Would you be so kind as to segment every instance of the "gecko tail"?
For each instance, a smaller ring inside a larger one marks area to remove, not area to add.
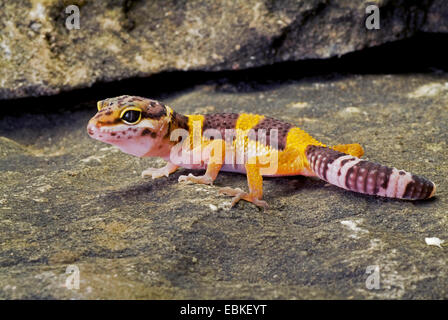
[[[436,185],[431,181],[423,177],[412,174],[403,170],[400,170],[372,162],[325,147],[312,145],[306,147],[305,153],[311,169],[318,177],[336,186],[359,193],[394,198],[413,200],[425,199],[433,197],[436,191]]]

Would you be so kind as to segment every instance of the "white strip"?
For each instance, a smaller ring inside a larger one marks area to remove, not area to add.
[[[367,178],[366,176],[364,180],[364,178],[363,174],[367,171],[367,169],[363,167],[360,167],[358,171],[358,176],[355,181],[356,189],[357,187],[358,192],[363,193],[364,193],[364,186],[365,180]]]
[[[316,155],[316,159],[315,163],[314,170],[319,176],[322,176],[321,172],[319,171],[321,160],[322,162],[322,153],[321,155],[320,153]]]
[[[315,154],[313,154],[310,160],[311,165],[312,163],[312,168],[311,168],[313,171],[314,172],[317,174],[314,169],[315,159],[316,158]]]
[[[353,163],[355,164],[361,160],[353,156],[349,155],[345,155],[336,159],[333,163],[329,164],[328,167],[326,178],[326,180],[330,183],[340,187],[345,188],[345,181],[341,184],[339,180],[342,175],[342,168],[341,171],[341,176],[338,176],[338,172],[341,167],[341,162],[345,160],[354,158],[358,160],[358,161],[355,160],[347,162],[344,166],[344,167],[349,163]]]
[[[406,188],[409,183],[413,181],[411,173],[405,171],[405,175],[400,175],[399,180],[397,186],[396,198],[403,198]]]
[[[324,155],[321,160],[322,163],[327,163],[327,167],[326,169],[324,165],[321,165],[320,167],[320,175],[322,176],[324,175],[324,171],[327,170],[328,170],[328,157],[325,155]]]
[[[338,178],[338,185],[345,189],[350,190],[346,183],[345,183],[347,179],[346,177],[348,170],[357,164],[361,161],[361,159],[351,156],[348,158],[354,158],[356,159],[352,161],[348,161],[341,169],[341,174]]]
[[[389,177],[389,180],[386,192],[386,196],[392,198],[397,197],[397,186],[400,179],[399,169],[398,171],[396,168],[392,168],[392,171]]]
[[[385,197],[387,196],[386,194],[387,190],[380,185],[379,188],[378,193],[377,191],[376,195]]]
[[[145,120],[141,120],[138,124],[132,126],[135,126],[133,127],[148,128],[155,129],[155,127],[153,121],[154,120],[150,120],[144,119]]]

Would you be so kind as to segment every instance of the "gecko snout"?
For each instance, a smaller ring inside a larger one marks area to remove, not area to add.
[[[94,122],[90,121],[87,126],[86,129],[89,136],[93,137],[96,135],[94,134],[98,132],[97,124]]]
[[[94,134],[93,129],[89,126],[88,125],[87,130],[88,134],[92,136]]]

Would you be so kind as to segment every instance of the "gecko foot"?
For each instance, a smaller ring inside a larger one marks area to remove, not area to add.
[[[194,176],[194,175],[190,173],[188,176],[184,175],[179,176],[178,181],[179,182],[188,182],[200,184],[204,184],[211,185],[213,184],[213,180],[210,176],[206,175],[200,176]]]
[[[231,207],[232,207],[237,204],[240,200],[245,200],[252,203],[261,208],[265,209],[269,208],[267,202],[261,200],[238,188],[236,188],[224,187],[219,190],[219,192],[226,195],[233,196],[232,202],[231,203]]]
[[[141,175],[143,177],[141,178],[152,177],[152,179],[156,179],[164,176],[167,177],[168,177],[170,173],[169,170],[168,171],[166,167],[161,168],[149,168],[143,171]]]

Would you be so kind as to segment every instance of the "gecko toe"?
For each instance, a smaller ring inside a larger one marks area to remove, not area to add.
[[[178,182],[196,183],[199,184],[209,184],[207,185],[213,184],[213,179],[210,177],[206,175],[200,176],[194,176],[194,175],[190,173],[188,176],[183,175],[179,176]]]
[[[231,207],[235,206],[240,200],[245,200],[254,204],[259,207],[266,209],[268,208],[268,204],[264,201],[259,199],[244,191],[238,188],[236,188],[224,187],[219,190],[219,192],[226,195],[233,196],[231,203]]]
[[[187,177],[187,175],[183,175],[179,176],[178,181],[179,183],[184,182],[188,183],[192,181],[188,178],[191,176],[192,176],[191,172]]]
[[[266,201],[261,200],[254,198],[252,202],[253,203],[257,206],[262,208],[264,209],[268,209],[269,206],[268,205]]]

